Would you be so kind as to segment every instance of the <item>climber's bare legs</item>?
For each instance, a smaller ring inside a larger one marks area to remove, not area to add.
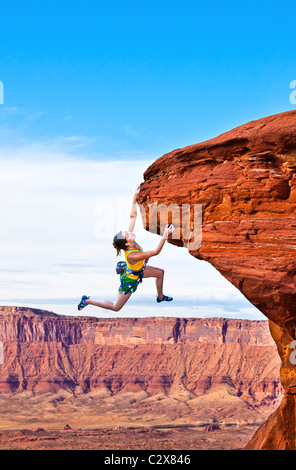
[[[146,266],[144,272],[144,278],[151,277],[155,277],[157,295],[159,298],[163,298],[163,286],[164,274],[164,270],[159,268],[157,268],[150,266]]]
[[[126,294],[123,292],[118,292],[117,298],[116,298],[115,302],[113,302],[106,300],[101,300],[95,301],[91,299],[89,299],[85,300],[85,303],[106,309],[112,310],[117,312],[121,309],[130,297],[132,293]]]

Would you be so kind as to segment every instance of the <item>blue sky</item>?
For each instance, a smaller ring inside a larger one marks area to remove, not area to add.
[[[118,281],[114,273],[114,254],[109,245],[114,230],[118,228],[119,200],[129,202],[133,190],[142,179],[143,172],[155,159],[171,150],[208,139],[248,121],[296,108],[289,99],[291,93],[290,84],[296,77],[295,40],[295,1],[221,1],[203,2],[195,0],[121,1],[117,0],[51,1],[10,0],[1,3],[0,54],[0,79],[4,88],[4,103],[0,105],[0,193],[1,197],[0,218],[5,221],[0,236],[1,270],[1,304],[25,304],[52,309],[60,313],[73,314],[75,299],[87,290],[100,297],[100,282],[106,283],[105,296],[115,295]],[[149,299],[155,296],[152,283],[141,286],[143,295],[134,299],[122,315],[136,314],[217,315],[262,318],[237,290],[209,265],[192,259],[176,247],[168,246],[157,263],[166,269],[168,294],[176,297],[175,307],[159,312]],[[146,234],[139,225],[137,234],[149,250],[158,242],[154,235]],[[109,213],[109,231],[102,228]],[[94,308],[89,314],[99,314]]]
[[[225,1],[169,0],[129,1],[115,0],[55,1],[10,0],[1,4],[0,57],[0,79],[5,85],[5,102],[0,111],[0,123],[15,130],[14,138],[48,141],[53,138],[80,136],[79,149],[83,144],[88,157],[92,154],[92,158],[112,158],[126,155],[145,158],[152,155],[156,157],[170,150],[213,137],[244,122],[291,109],[289,84],[296,77],[295,48],[295,1]]]

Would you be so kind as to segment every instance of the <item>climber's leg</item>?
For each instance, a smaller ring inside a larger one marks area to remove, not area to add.
[[[156,288],[158,297],[161,298],[163,297],[163,290],[164,270],[159,268],[158,268],[147,265],[145,268],[144,273],[144,278],[153,277],[155,277]]]
[[[112,310],[117,312],[121,309],[130,297],[132,293],[126,294],[123,292],[118,292],[117,298],[116,298],[115,302],[113,302],[106,300],[98,300],[96,301],[91,299],[87,299],[85,300],[85,304],[90,305],[92,305],[106,309]]]

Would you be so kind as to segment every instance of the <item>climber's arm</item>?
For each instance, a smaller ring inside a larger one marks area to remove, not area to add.
[[[156,249],[154,250],[143,252],[133,252],[128,255],[128,262],[131,264],[135,264],[140,261],[149,258],[156,256],[160,253],[167,239],[169,234],[174,230],[174,227],[172,226],[167,225],[165,229],[162,237]]]
[[[154,250],[143,252],[133,252],[129,254],[127,259],[130,264],[135,264],[140,261],[149,258],[153,257],[158,255],[162,249],[165,243],[166,239],[162,238],[159,243],[156,249]]]
[[[134,230],[135,225],[137,216],[137,198],[139,190],[139,188],[138,187],[134,194],[133,198],[132,209],[131,207],[130,218],[128,228],[128,232],[133,232]]]

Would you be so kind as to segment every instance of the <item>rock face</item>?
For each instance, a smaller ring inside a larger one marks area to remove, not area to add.
[[[185,204],[202,204],[202,243],[199,249],[189,251],[198,259],[210,262],[224,277],[235,285],[270,321],[272,334],[277,344],[282,361],[281,378],[287,394],[293,396],[285,399],[279,413],[295,414],[294,395],[296,390],[296,380],[295,365],[291,364],[289,344],[295,339],[296,317],[296,294],[295,290],[296,270],[296,111],[289,111],[245,124],[210,140],[168,153],[154,162],[145,173],[138,200],[146,214],[153,203],[179,206]],[[259,430],[253,448],[277,448],[280,441],[283,448],[296,448],[295,437],[295,424],[273,418],[272,436],[277,435],[275,439],[261,439]],[[180,237],[170,240],[173,244],[182,245],[184,241],[183,227],[178,226],[178,218],[172,210],[171,220],[176,226],[176,233],[180,230]],[[274,432],[274,422],[281,423]],[[143,217],[146,228],[151,228]],[[264,434],[270,429],[266,424]]]
[[[31,391],[36,395],[66,391],[76,395],[99,391],[102,398],[104,394],[112,396],[128,392],[142,392],[151,397],[159,393],[189,402],[196,408],[203,405],[197,400],[204,395],[217,399],[214,391],[222,390],[225,396],[243,406],[247,421],[248,408],[254,414],[254,410],[271,407],[282,393],[279,374],[280,362],[276,353],[276,348],[270,335],[267,321],[226,320],[221,318],[203,319],[153,318],[133,318],[101,319],[89,317],[66,317],[39,310],[13,307],[0,307],[0,338],[4,346],[4,362],[0,367],[0,393],[16,394]],[[240,416],[234,416],[230,419],[239,421]]]

